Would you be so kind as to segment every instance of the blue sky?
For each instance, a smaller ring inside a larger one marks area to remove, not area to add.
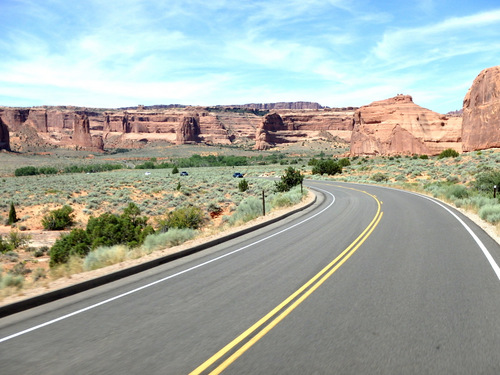
[[[473,80],[483,69],[500,64],[500,5],[497,1],[426,0],[386,1],[348,0],[233,1],[227,0],[142,0],[0,0],[0,106],[70,105],[107,108],[124,106],[163,104],[207,105],[287,101],[313,101],[329,107],[360,106],[401,93],[412,95],[416,104],[443,113],[461,108],[464,97]]]

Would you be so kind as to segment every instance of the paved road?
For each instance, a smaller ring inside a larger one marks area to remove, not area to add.
[[[0,320],[0,374],[186,374],[190,373],[269,374],[500,374],[500,276],[493,267],[500,262],[500,247],[470,221],[460,215],[456,216],[431,200],[404,192],[376,187],[323,182],[309,183],[322,190],[317,204],[303,214],[200,253],[111,284]],[[460,219],[476,233],[477,239],[467,232]]]

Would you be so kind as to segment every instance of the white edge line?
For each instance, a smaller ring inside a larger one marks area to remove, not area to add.
[[[331,193],[322,189],[314,187],[314,189],[321,191],[332,196],[332,201],[326,208],[302,221],[257,241],[235,250],[210,260],[174,274],[150,283],[129,291],[108,299],[54,319],[27,329],[2,338],[0,338],[0,343],[4,342],[55,323],[90,310],[113,301],[124,297],[150,287],[170,279],[176,277],[194,270],[226,257],[232,255],[287,231],[312,219],[321,214],[332,206],[335,202],[335,196]]]
[[[460,224],[464,227],[471,236],[482,251],[496,275],[500,281],[500,268],[493,258],[491,254],[483,243],[470,227],[455,213],[451,209],[441,202],[435,199],[422,194],[405,190],[388,187],[384,186],[372,185],[362,184],[366,186],[377,187],[401,192],[414,195],[419,197],[424,198],[442,207],[458,220]]]

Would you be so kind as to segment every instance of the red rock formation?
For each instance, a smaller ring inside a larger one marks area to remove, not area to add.
[[[185,116],[182,121],[182,125],[177,129],[176,136],[176,143],[179,144],[195,143],[199,141],[200,128],[199,125],[199,118],[198,114],[189,116]]]
[[[32,126],[39,132],[45,133],[48,131],[47,118],[47,111],[44,109],[32,109],[34,110],[30,110],[28,116],[27,120],[30,124]]]
[[[276,132],[280,130],[286,130],[286,128],[281,117],[278,113],[272,113],[265,116],[260,127],[257,130],[255,138],[256,140],[255,149],[259,150],[263,150],[268,149],[276,145]]]
[[[13,132],[18,131],[28,118],[29,113],[30,109],[23,109],[7,108],[0,111],[0,117],[3,121],[9,128]]]
[[[90,150],[99,151],[103,151],[103,142],[102,137],[92,137],[90,133],[90,128],[88,116],[84,114],[83,115],[75,114],[73,133],[73,145],[78,149]]]
[[[413,103],[411,96],[407,95],[399,95],[389,99],[374,102],[367,106],[363,106],[356,111],[354,117],[354,128],[352,133],[350,155],[367,155],[422,154],[435,155],[450,147],[461,152],[461,119],[456,117],[448,117],[421,107]]]
[[[490,148],[500,147],[500,66],[496,66],[484,70],[477,76],[467,93],[464,99],[463,106],[463,116],[462,139],[464,151],[471,151]]]
[[[0,150],[5,150],[10,151],[10,144],[9,129],[5,123],[3,122],[1,118],[0,119]]]

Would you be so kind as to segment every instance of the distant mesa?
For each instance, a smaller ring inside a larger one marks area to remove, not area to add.
[[[0,149],[22,151],[51,147],[62,147],[93,151],[120,148],[141,148],[148,144],[162,142],[166,145],[202,143],[213,145],[239,145],[252,146],[258,150],[270,149],[283,144],[318,139],[340,142],[350,146],[350,155],[373,155],[420,154],[435,155],[446,149],[451,148],[460,152],[500,147],[500,67],[492,67],[482,71],[474,81],[463,102],[463,109],[443,115],[415,104],[411,96],[401,94],[360,107],[331,108],[312,102],[255,103],[240,105],[205,107],[185,106],[181,104],[131,107],[116,109],[94,109],[70,107],[0,108]]]

